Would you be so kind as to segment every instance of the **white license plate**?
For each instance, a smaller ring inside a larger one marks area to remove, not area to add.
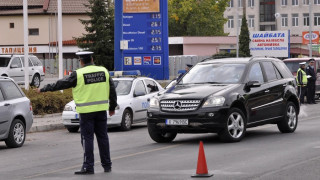
[[[188,119],[166,119],[166,125],[188,125]]]
[[[75,119],[79,119],[79,114],[75,114]]]

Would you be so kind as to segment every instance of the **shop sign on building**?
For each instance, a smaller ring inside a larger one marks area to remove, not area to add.
[[[302,44],[310,44],[310,38],[309,31],[306,31],[302,32]],[[312,44],[319,44],[319,31],[313,31],[311,36],[312,42]]]
[[[290,31],[254,31],[250,33],[250,40],[251,38],[250,47],[250,51],[252,56],[263,56],[284,57],[289,57],[290,51]]]
[[[20,46],[22,47],[0,47],[0,54],[23,54],[24,52],[24,47]],[[37,47],[33,46],[30,46],[29,49],[29,53],[32,54],[38,53],[37,51]]]

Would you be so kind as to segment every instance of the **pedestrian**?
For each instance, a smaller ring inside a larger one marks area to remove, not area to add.
[[[307,87],[307,103],[310,104],[318,104],[315,101],[315,92],[316,78],[317,80],[316,74],[314,68],[314,66],[315,60],[312,58],[308,60],[309,65],[308,66],[306,69],[306,73],[308,78]]]
[[[298,94],[300,101],[301,104],[304,104],[304,97],[307,89],[306,88],[308,80],[307,81],[307,76],[305,72],[305,66],[306,62],[301,62],[303,63],[299,63],[300,67],[297,72],[296,80],[298,85]]]
[[[60,90],[70,88],[72,88],[73,99],[74,99],[76,106],[76,110],[80,116],[81,143],[84,151],[83,165],[80,171],[76,171],[75,174],[81,175],[94,174],[94,156],[93,152],[94,142],[94,133],[96,136],[98,144],[101,163],[104,169],[104,172],[111,172],[112,162],[111,163],[109,141],[107,131],[107,109],[110,116],[114,115],[117,104],[117,97],[114,84],[112,78],[110,77],[107,69],[101,66],[94,65],[92,56],[93,52],[84,51],[76,53],[79,57],[82,68],[72,72],[71,75],[59,80],[55,83],[49,84],[40,89],[35,90],[39,93],[42,92]]]
[[[194,66],[191,64],[186,64],[185,71],[186,72],[182,73],[177,77],[177,81],[179,81],[183,76],[185,74]]]

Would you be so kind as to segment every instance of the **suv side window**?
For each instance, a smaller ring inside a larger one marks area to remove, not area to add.
[[[31,62],[30,57],[29,59],[29,67],[32,67],[33,65]],[[21,60],[24,67],[24,57],[21,57]]]
[[[274,68],[272,62],[262,62],[266,75],[268,81],[276,80],[277,78],[277,76]]]
[[[19,89],[18,88],[13,82],[9,81],[4,81],[6,82],[2,82],[2,89],[4,94],[6,98],[6,100],[14,99],[23,97],[23,96]]]
[[[32,62],[34,66],[42,66],[42,64],[40,60],[36,57],[34,56],[30,56],[29,58]]]
[[[255,63],[251,68],[249,74],[249,81],[257,81],[262,84],[263,82],[264,84],[264,80],[261,68],[260,63]]]
[[[143,80],[139,80],[136,84],[134,91],[134,94],[143,94],[144,92],[144,95],[147,94],[146,91],[144,84],[142,81]]]
[[[17,57],[15,57],[12,61],[10,67],[14,65],[15,65],[19,68],[22,68],[22,65],[20,59]]]
[[[274,68],[276,73],[277,79],[282,79],[283,77],[275,65],[273,65]]]
[[[147,85],[148,94],[149,93],[151,93],[159,91],[159,89],[157,85],[154,81],[150,80],[148,80],[146,79],[145,81]]]

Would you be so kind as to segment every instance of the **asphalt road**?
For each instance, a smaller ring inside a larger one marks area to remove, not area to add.
[[[27,134],[27,140],[22,148],[12,149],[7,149],[4,142],[0,142],[0,179],[34,179],[38,180],[73,179],[97,179],[126,180],[139,180],[143,179],[152,180],[180,180],[193,179],[189,177],[196,172],[199,146],[199,140],[203,141],[207,164],[210,173],[215,175],[209,179],[221,180],[230,179],[234,180],[243,179],[267,180],[271,179],[310,180],[319,180],[320,174],[320,114],[319,110],[320,104],[303,106],[299,119],[299,124],[296,132],[291,134],[281,134],[275,125],[268,125],[249,129],[244,139],[238,143],[221,143],[216,134],[179,134],[173,143],[159,144],[152,141],[149,137],[145,123],[134,126],[132,131],[122,132],[115,129],[110,129],[109,135],[111,146],[111,153],[113,164],[112,173],[105,174],[100,164],[97,145],[95,143],[95,152],[96,162],[94,175],[86,176],[77,176],[72,173],[80,168],[82,163],[82,150],[80,142],[80,133],[69,133],[65,130]]]

